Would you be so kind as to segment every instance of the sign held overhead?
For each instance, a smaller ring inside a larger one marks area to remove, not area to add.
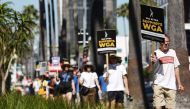
[[[141,30],[142,38],[150,40],[159,42],[163,42],[164,40],[164,35],[165,37],[164,32],[165,34],[164,29],[164,10],[160,8],[152,7],[144,5],[141,5]]]
[[[104,29],[106,30],[97,31],[97,45],[98,43],[97,47],[98,47],[97,49],[98,53],[103,54],[107,53],[111,53],[116,52],[116,30]]]

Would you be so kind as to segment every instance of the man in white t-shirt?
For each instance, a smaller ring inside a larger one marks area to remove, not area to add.
[[[112,108],[117,108],[118,105],[118,108],[123,106],[124,96],[124,91],[128,91],[128,90],[127,77],[126,78],[127,73],[125,67],[117,62],[117,56],[113,55],[111,55],[109,59],[110,60],[109,64],[110,63],[108,71],[106,73],[105,72],[103,76],[107,82],[108,100],[109,101],[108,104],[109,108],[114,109]],[[126,85],[127,87],[125,87]]]
[[[175,108],[175,104],[176,92],[177,88],[182,91],[184,90],[184,88],[181,83],[179,73],[179,69],[178,67],[180,64],[176,55],[176,53],[173,49],[169,49],[170,38],[167,36],[166,35],[165,40],[163,43],[160,43],[160,48],[158,49],[154,52],[154,56],[151,56],[151,62],[154,64],[150,64],[150,68],[153,69],[154,69],[154,81],[153,88],[154,92],[153,99],[153,104],[156,109],[161,109],[163,105],[164,106],[169,109],[173,109]],[[176,82],[177,84],[179,86],[176,86]]]

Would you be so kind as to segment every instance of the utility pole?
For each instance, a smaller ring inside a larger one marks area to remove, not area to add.
[[[86,31],[87,19],[86,21],[87,13],[87,0],[84,0],[83,5],[84,10],[83,21],[83,49],[86,45]]]

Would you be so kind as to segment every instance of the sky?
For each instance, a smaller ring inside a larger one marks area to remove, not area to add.
[[[9,6],[11,6],[18,11],[20,11],[24,8],[22,7],[26,5],[35,4],[33,5],[37,8],[35,9],[39,9],[39,0],[2,0],[3,2],[7,1],[11,1],[13,4]]]
[[[39,9],[39,0],[2,0],[3,2],[6,1],[10,1],[14,3],[11,5],[14,9],[15,9],[19,11],[21,11],[23,8],[23,6],[31,4],[35,4],[33,5],[37,8],[35,9]],[[124,21],[125,20],[124,22],[122,17],[118,17],[117,20],[117,24],[118,36],[123,36],[127,35],[128,37],[128,29],[129,31],[128,27],[129,29],[128,22],[128,21],[125,17]],[[128,0],[117,0],[117,7],[118,7],[122,4],[130,1]],[[124,32],[124,23],[126,27],[126,32]]]
[[[128,36],[129,34],[129,30],[128,19],[124,18],[124,19],[121,17],[117,17],[117,24],[118,36]],[[118,8],[121,4],[125,3],[128,3],[130,1],[128,0],[117,0],[117,6]]]

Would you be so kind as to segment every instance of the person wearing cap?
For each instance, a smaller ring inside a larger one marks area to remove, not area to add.
[[[89,90],[87,94],[83,95],[82,96],[82,100],[84,103],[88,103],[95,104],[96,94],[96,85],[98,89],[98,92],[101,92],[101,89],[98,81],[98,77],[96,73],[95,71],[94,73],[94,69],[93,66],[91,62],[87,62],[84,66],[84,70],[81,74],[81,75],[79,79],[79,83],[83,86],[87,87]]]
[[[72,72],[69,71],[70,66],[69,62],[64,62],[64,64],[62,66],[62,70],[63,70],[59,75],[60,81],[59,85],[60,89],[60,92],[65,100],[65,97],[68,102],[69,103],[70,103],[72,99],[72,95],[75,94],[75,87],[73,77]]]
[[[128,84],[126,80],[128,78],[126,77],[127,73],[125,67],[124,67],[119,64],[118,63],[118,57],[116,55],[112,55],[110,56],[109,57],[109,64],[108,71],[105,72],[103,76],[104,78],[107,82],[107,86],[108,102],[107,107],[113,109],[121,108],[123,107],[124,97],[124,92],[127,91],[128,91]]]

